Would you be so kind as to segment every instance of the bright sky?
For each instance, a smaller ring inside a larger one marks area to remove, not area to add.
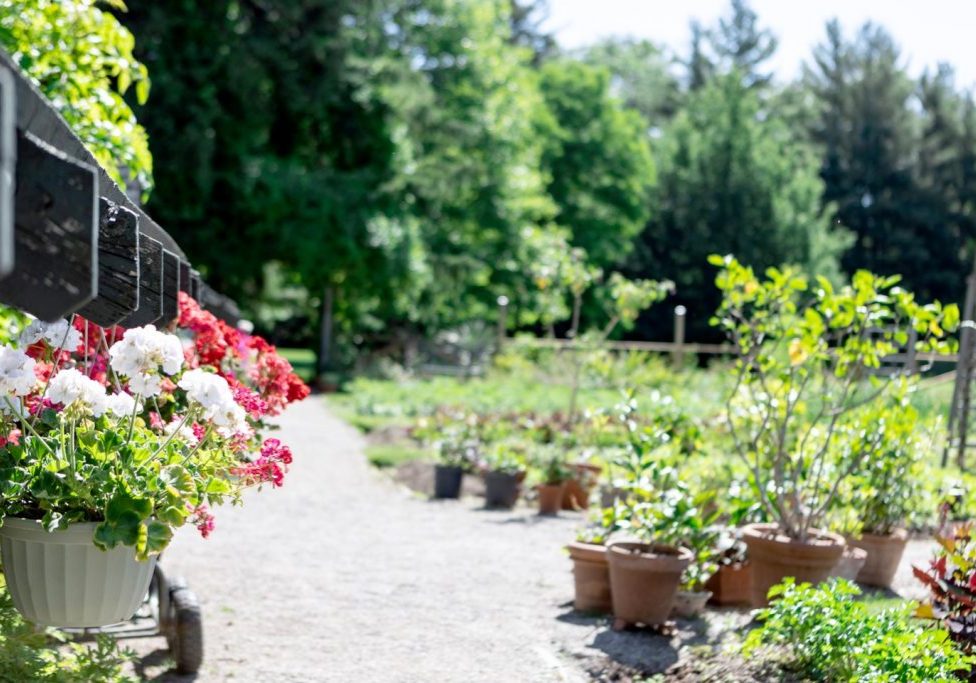
[[[958,86],[969,86],[976,83],[976,0],[752,0],[749,5],[758,14],[760,25],[771,29],[779,39],[779,49],[771,62],[780,78],[788,79],[799,73],[799,65],[810,56],[812,47],[824,38],[826,20],[838,17],[846,34],[850,35],[866,21],[871,20],[884,26],[901,46],[903,58],[913,76],[942,60],[955,66]],[[690,20],[697,19],[705,26],[712,25],[729,10],[730,0],[549,0],[550,10],[547,28],[555,33],[561,45],[568,48],[579,47],[611,35],[640,37],[667,45],[683,56],[687,51]]]

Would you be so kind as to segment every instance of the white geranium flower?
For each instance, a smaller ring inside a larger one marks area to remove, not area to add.
[[[152,374],[137,374],[129,377],[129,389],[137,394],[145,397],[156,396],[161,393],[162,378],[158,375]]]
[[[160,391],[161,380],[158,376],[161,368],[164,374],[171,375],[179,372],[183,365],[184,358],[182,344],[177,336],[159,331],[152,324],[143,327],[128,329],[122,338],[109,349],[111,367],[119,374],[129,378],[131,389],[137,393],[146,396],[157,395]]]
[[[25,352],[4,345],[0,350],[0,393],[17,396],[22,396],[31,393],[37,382],[34,370],[36,364],[33,358],[29,357]]]
[[[106,411],[120,417],[126,417],[131,416],[135,412],[136,404],[134,397],[129,394],[123,392],[119,392],[107,396],[105,400]]]
[[[96,381],[91,379],[76,369],[65,369],[58,372],[49,382],[47,394],[51,401],[62,405],[66,408],[73,405],[80,405],[91,411],[96,417],[102,415],[107,407],[107,398],[104,387]]]
[[[66,320],[62,319],[49,323],[36,319],[35,318],[21,334],[20,341],[21,346],[28,346],[43,339],[53,348],[66,350],[73,353],[82,342],[82,334]]]
[[[178,385],[186,391],[189,400],[200,405],[204,410],[204,418],[212,422],[225,437],[247,432],[246,411],[234,399],[233,393],[226,380],[218,375],[198,369],[185,372]]]
[[[192,446],[198,444],[198,438],[190,426],[182,423],[180,420],[175,419],[164,426],[164,433],[172,437],[175,433],[175,437],[181,439]]]

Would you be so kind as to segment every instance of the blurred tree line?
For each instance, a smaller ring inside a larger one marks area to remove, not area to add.
[[[957,87],[947,64],[911,79],[894,41],[879,25],[867,24],[851,35],[833,21],[796,82],[779,84],[767,65],[778,43],[743,0],[736,0],[716,27],[692,24],[688,55],[641,40],[609,39],[580,51],[564,52],[543,28],[544,2],[523,0],[167,0],[133,5],[119,17],[136,35],[136,51],[153,78],[152,96],[138,116],[150,135],[156,182],[148,210],[174,234],[213,285],[231,295],[279,342],[319,344],[323,363],[342,363],[342,351],[360,347],[399,349],[410,340],[495,317],[498,296],[510,299],[509,327],[542,330],[561,278],[538,275],[581,257],[594,272],[675,281],[674,302],[689,307],[689,338],[708,339],[707,321],[717,302],[706,254],[727,251],[758,267],[789,262],[833,278],[861,267],[898,274],[924,299],[961,300],[976,226],[976,112],[970,92]],[[660,339],[671,335],[670,306],[659,306],[644,316],[632,335]],[[600,323],[597,290],[584,306],[584,320]]]

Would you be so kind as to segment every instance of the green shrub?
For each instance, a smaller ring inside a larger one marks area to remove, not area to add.
[[[907,603],[898,608],[873,611],[864,603],[855,599],[860,593],[859,588],[844,580],[836,580],[816,588],[788,579],[770,590],[770,597],[779,598],[756,614],[763,624],[750,633],[743,646],[744,654],[749,655],[762,645],[786,648],[802,674],[814,680],[839,682],[932,683],[958,681],[957,672],[968,670],[974,660],[957,649],[944,629],[925,625],[911,618],[913,604]]]

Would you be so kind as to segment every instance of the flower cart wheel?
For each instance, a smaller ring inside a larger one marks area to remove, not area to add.
[[[196,595],[186,587],[180,587],[170,592],[169,625],[167,636],[171,654],[175,660],[177,674],[192,674],[198,672],[203,658],[203,635],[201,611]]]

